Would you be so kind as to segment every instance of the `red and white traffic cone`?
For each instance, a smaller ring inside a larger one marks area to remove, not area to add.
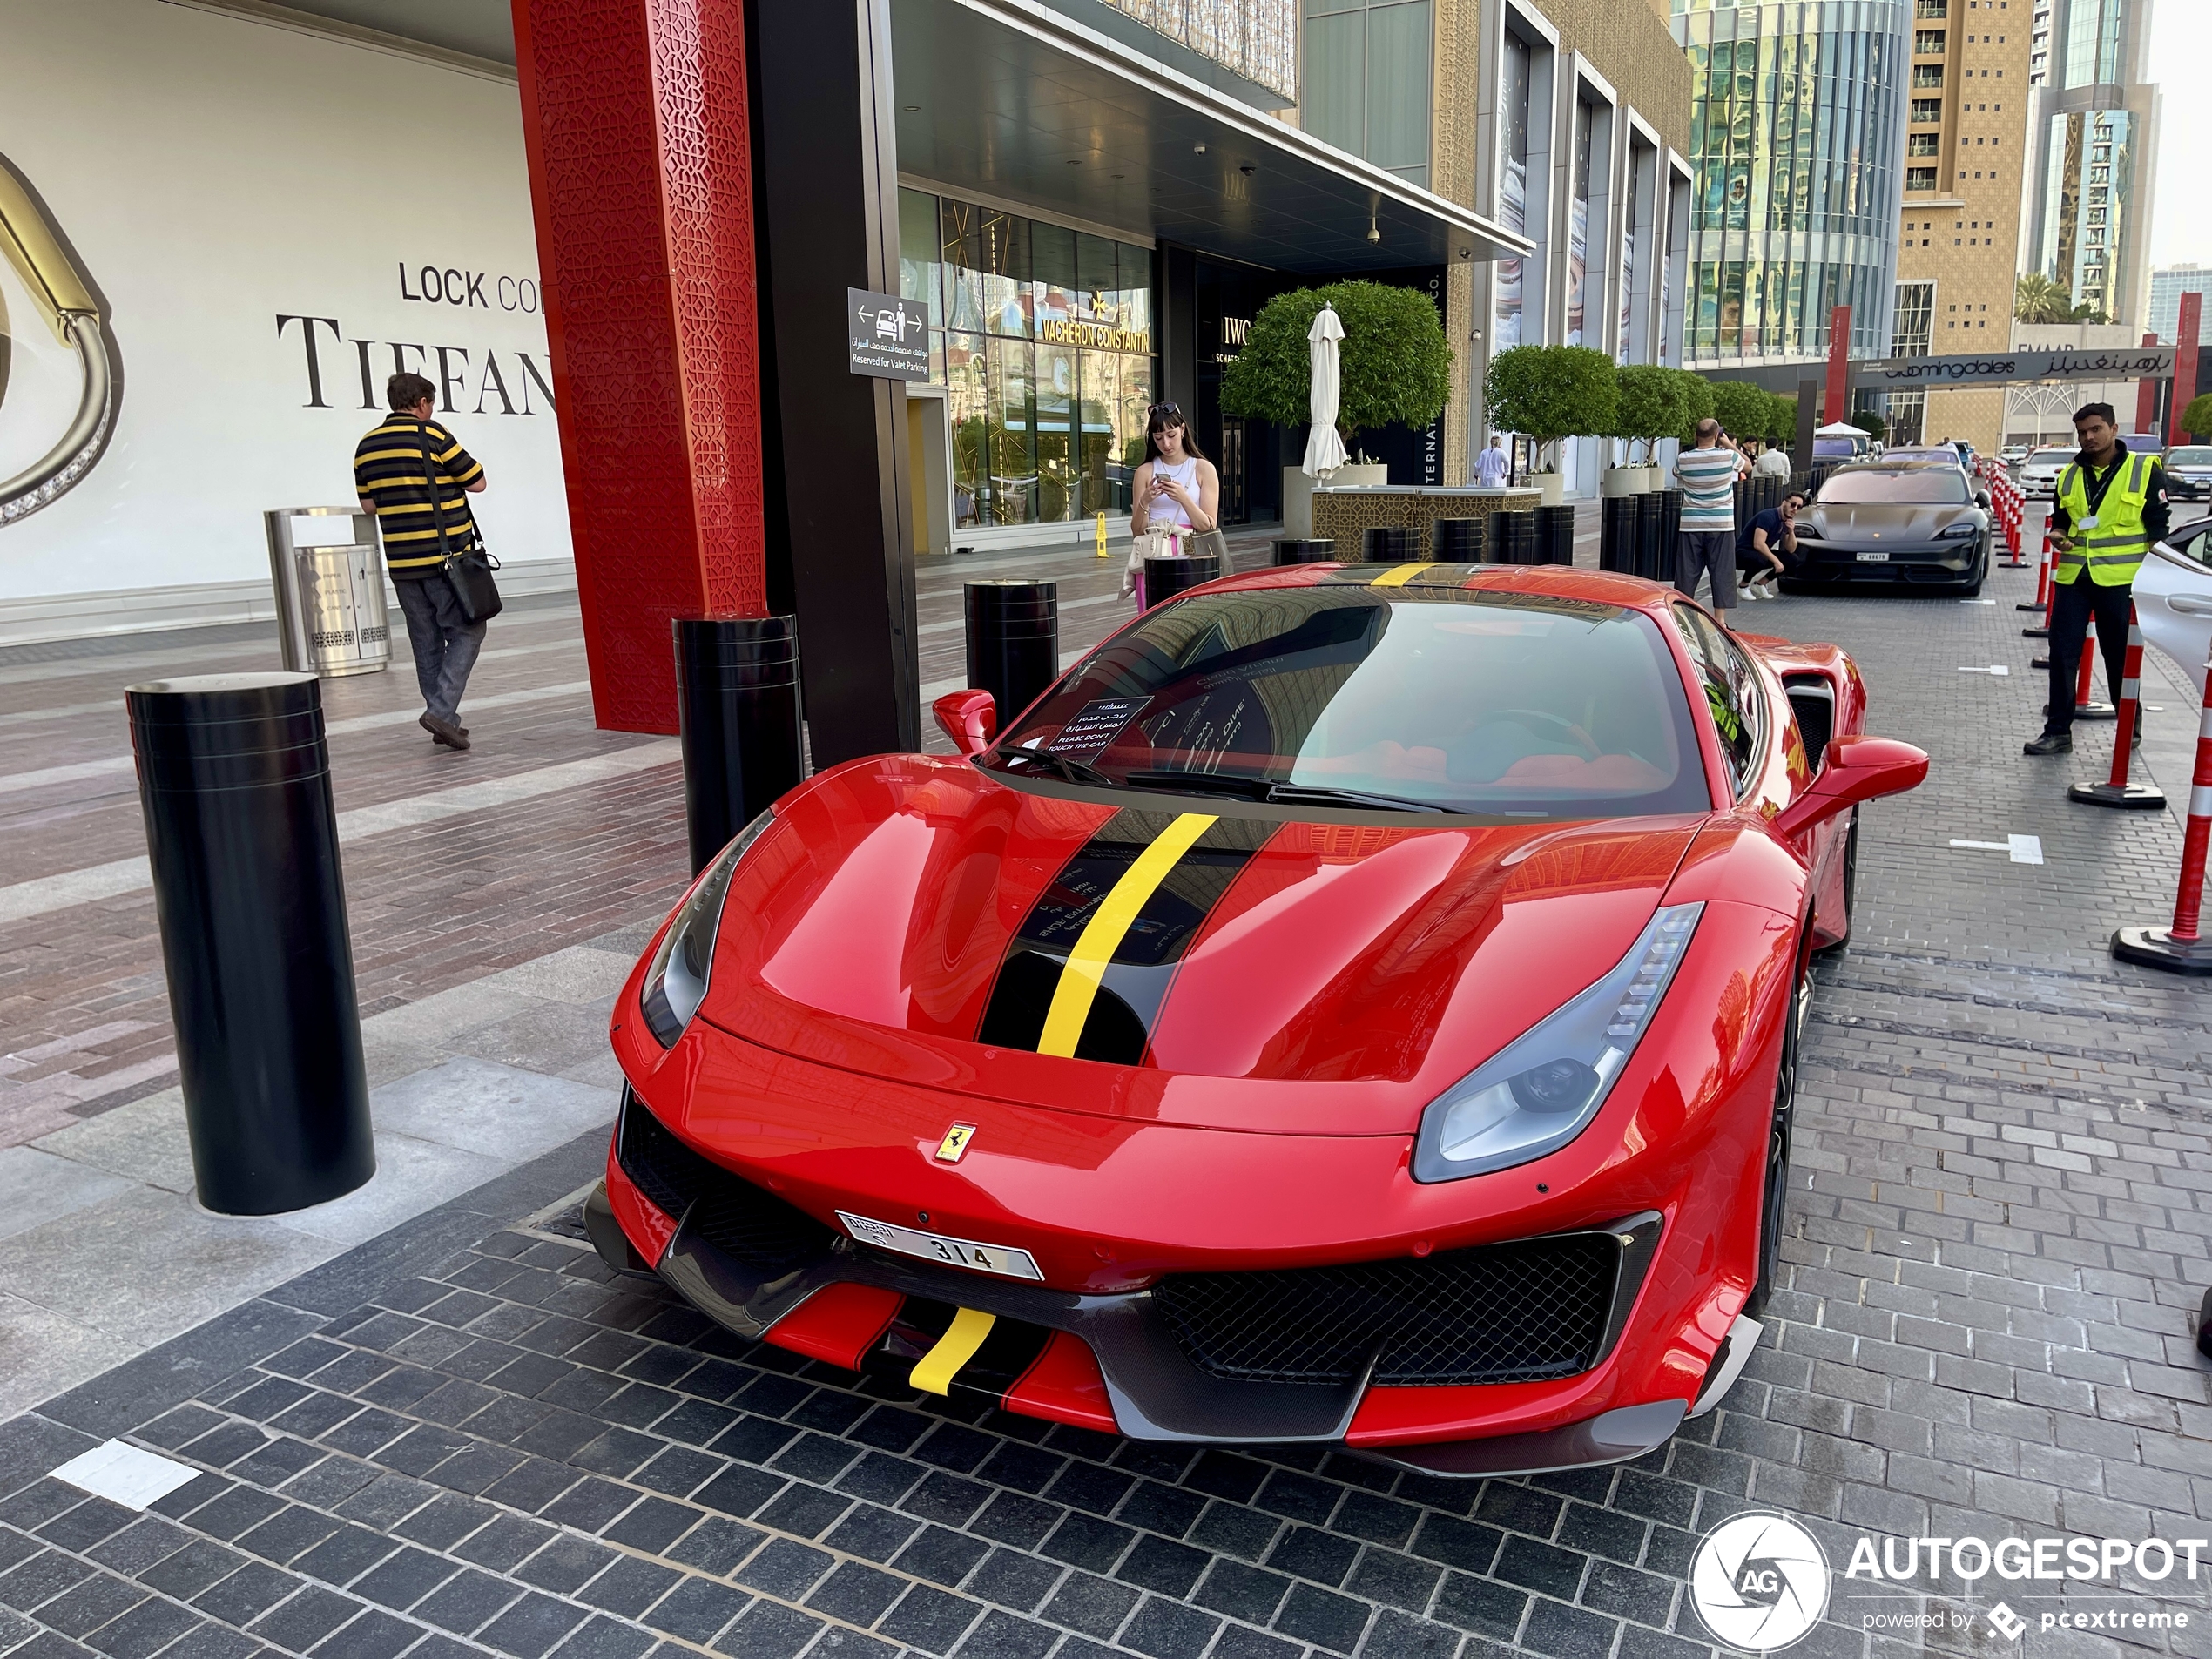
[[[2077,680],[2074,719],[2106,720],[2116,718],[2118,711],[2112,703],[2093,700],[2093,673],[2098,652],[2094,624],[2093,619],[2085,632]]]
[[[2212,942],[2200,938],[2199,928],[2208,849],[2212,844],[2212,669],[2206,675],[2207,694],[2202,711],[2178,892],[2173,921],[2169,928],[2122,927],[2112,936],[2111,951],[2115,959],[2193,975],[2212,974]]]
[[[2142,635],[2131,602],[2130,624],[2121,691],[2114,758],[2108,781],[2094,784],[2077,784],[2068,787],[2068,799],[2080,803],[2125,808],[2164,808],[2167,798],[2155,787],[2128,781],[2132,752],[2141,721],[2140,678],[2142,655]],[[2085,669],[2087,664],[2085,644]]]
[[[2053,558],[2052,540],[2047,524],[2043,535],[2036,597],[2033,603],[2016,604],[2016,610],[2025,611],[2047,611],[2049,603]]]

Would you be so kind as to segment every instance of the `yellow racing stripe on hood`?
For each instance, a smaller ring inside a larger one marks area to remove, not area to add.
[[[1060,974],[1035,1052],[1065,1057],[1074,1056],[1105,969],[1143,907],[1182,856],[1217,822],[1217,814],[1183,813],[1142,853],[1107,894],[1083,928]]]

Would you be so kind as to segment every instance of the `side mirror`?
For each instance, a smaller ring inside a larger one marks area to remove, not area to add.
[[[1831,739],[1824,752],[1822,767],[1804,792],[1772,820],[1777,833],[1792,838],[1863,801],[1914,789],[1926,776],[1930,759],[1925,752],[1900,741],[1865,735],[1844,735]]]
[[[966,689],[939,697],[932,705],[934,720],[961,755],[971,756],[980,753],[991,742],[998,725],[994,694],[983,689]]]

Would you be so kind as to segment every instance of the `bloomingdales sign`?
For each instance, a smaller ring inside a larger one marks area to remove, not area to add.
[[[1037,334],[1042,342],[1137,354],[1149,354],[1151,349],[1149,331],[1127,329],[1109,325],[1068,319],[1048,319],[1038,323]]]
[[[2175,353],[2170,346],[2094,350],[2027,350],[2011,353],[1896,358],[1870,361],[1858,368],[1858,381],[1899,387],[2055,381],[2101,381],[2171,377]]]

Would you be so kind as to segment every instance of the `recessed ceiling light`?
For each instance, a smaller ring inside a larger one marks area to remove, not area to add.
[[[1193,152],[1198,154],[1206,153],[1207,146],[1204,142],[1196,142],[1193,146]]]
[[[920,105],[908,105],[902,107],[906,112],[919,112],[921,108]]]

